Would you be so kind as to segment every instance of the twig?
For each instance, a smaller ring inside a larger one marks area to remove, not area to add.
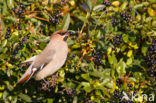
[[[102,12],[102,13],[98,19],[97,21],[98,21],[100,20],[102,16],[105,12],[106,11]],[[97,22],[95,26],[94,30],[96,30],[98,23],[99,22]]]

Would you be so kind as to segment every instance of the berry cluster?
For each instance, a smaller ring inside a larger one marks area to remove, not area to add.
[[[94,62],[97,66],[102,65],[103,65],[102,61],[101,60],[102,56],[101,52],[97,52],[99,51],[96,52],[91,55],[94,57],[94,61],[93,59]]]
[[[24,37],[19,43],[18,41],[18,44],[15,49],[11,48],[11,51],[13,55],[12,54],[11,61],[13,61],[15,60],[15,55],[18,54],[19,50],[23,48],[24,44],[23,43],[27,38],[28,37]]]
[[[120,15],[124,20],[128,22],[131,21],[131,15],[127,12],[123,12],[125,13],[120,13]]]
[[[119,45],[124,42],[123,41],[122,35],[118,35],[114,37],[113,40],[113,44],[115,45]]]
[[[24,18],[25,16],[23,14],[26,7],[25,5],[21,4],[20,5],[16,10],[16,8],[12,8],[13,12],[21,18]]]
[[[15,23],[13,24],[14,28],[15,28],[19,30],[22,30],[22,26],[21,28],[20,23]]]
[[[65,88],[66,92],[66,94],[72,96],[70,97],[74,97],[77,93],[75,88],[71,89],[73,88]]]
[[[11,35],[11,31],[9,27],[8,26],[7,31],[5,37],[5,39],[8,39]]]
[[[133,101],[127,100],[122,97],[124,96],[123,93],[125,91],[121,91],[121,93],[117,88],[114,92],[113,99],[115,99],[110,102],[112,103],[116,103],[116,101],[119,101],[119,103],[133,103]]]
[[[106,7],[103,8],[103,12],[104,11],[107,9],[105,8],[109,6],[113,3],[110,1],[104,1],[102,4],[106,6]]]
[[[116,79],[116,83],[119,88],[120,86],[122,83],[123,82],[119,79]]]
[[[132,84],[128,84],[129,89],[132,90],[133,88],[132,89],[133,85]]]
[[[156,38],[154,38],[152,42],[152,46],[151,44],[149,48],[148,49],[148,50],[145,60],[147,64],[150,68],[148,71],[149,71],[150,75],[150,76],[154,77],[152,76],[156,76]]]
[[[117,99],[121,100],[122,98],[122,92],[120,92],[117,88],[114,92],[113,98],[114,97],[116,99]]]
[[[57,25],[55,24],[58,24],[60,20],[59,20],[61,16],[60,15],[60,11],[54,11],[53,16],[49,16],[49,22],[53,23],[51,24],[55,26]]]
[[[106,6],[110,6],[112,3],[112,1],[105,1],[101,4],[104,4]]]
[[[115,26],[119,24],[119,20],[115,19],[112,19],[112,25]]]

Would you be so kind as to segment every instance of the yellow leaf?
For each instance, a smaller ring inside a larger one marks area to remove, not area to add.
[[[111,53],[112,49],[110,46],[107,50],[107,55],[109,55]]]
[[[0,90],[4,90],[5,86],[3,84],[1,87],[0,85]]]
[[[138,45],[136,44],[131,46],[135,49],[138,49]]]
[[[94,100],[95,99],[94,96],[91,96],[91,100]]]
[[[149,6],[148,10],[148,14],[151,16],[155,16],[155,11],[151,8]]]
[[[132,50],[129,50],[127,54],[128,57],[131,57],[133,52]]]
[[[0,94],[0,99],[2,97],[3,93],[1,91]]]
[[[112,2],[112,5],[115,6],[119,6],[120,4],[120,2],[119,1],[116,1]]]
[[[16,31],[11,34],[18,36],[18,34],[19,36],[18,31]]]
[[[71,5],[71,6],[75,6],[75,1],[73,0],[69,2]]]

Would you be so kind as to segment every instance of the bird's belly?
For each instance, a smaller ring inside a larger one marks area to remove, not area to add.
[[[51,62],[45,66],[42,70],[38,71],[34,76],[34,77],[36,80],[40,80],[46,78],[46,77],[51,75],[60,69],[63,65],[65,63],[66,57],[62,58],[61,60],[58,58],[51,61],[53,62]]]

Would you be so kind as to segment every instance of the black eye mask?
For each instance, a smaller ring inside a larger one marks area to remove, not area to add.
[[[62,36],[67,33],[65,32],[61,33],[63,32],[60,33],[58,34]]]
[[[68,36],[65,36],[63,39],[65,42],[68,38]]]

